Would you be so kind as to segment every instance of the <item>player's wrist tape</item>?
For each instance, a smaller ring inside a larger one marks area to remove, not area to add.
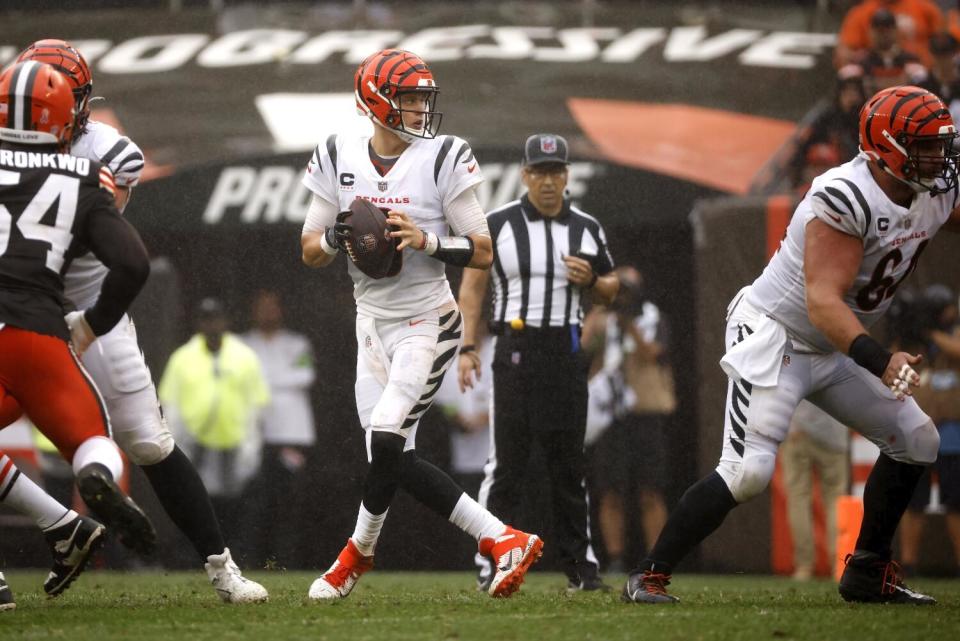
[[[857,336],[852,342],[847,354],[859,365],[872,373],[879,378],[882,377],[891,358],[892,354],[877,341],[866,333]]]
[[[419,249],[426,252],[429,256],[435,254],[439,246],[439,237],[434,233],[421,230],[423,234],[423,241]]]
[[[328,236],[333,237],[334,233],[334,227],[330,227],[325,230],[320,242],[322,250],[329,255],[336,255],[340,250],[333,244]],[[333,240],[334,244],[335,240]]]
[[[425,250],[427,254],[443,262],[460,267],[466,267],[472,259],[474,252],[474,243],[469,237],[455,236],[438,237],[435,233],[429,232]]]

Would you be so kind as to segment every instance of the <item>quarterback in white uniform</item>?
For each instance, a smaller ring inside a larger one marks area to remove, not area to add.
[[[191,541],[203,560],[211,582],[224,602],[266,601],[268,594],[262,586],[243,577],[227,549],[205,488],[194,467],[174,442],[161,413],[154,385],[138,344],[133,321],[126,315],[112,330],[95,341],[82,354],[82,361],[103,397],[110,415],[114,438],[129,458],[143,470],[167,514]],[[72,142],[72,154],[101,162],[114,173],[116,206],[122,212],[143,169],[144,159],[139,147],[108,124],[88,120],[93,76],[81,53],[66,41],[50,39],[35,42],[18,56],[18,61],[33,60],[49,64],[65,75],[72,84],[77,106],[77,135]],[[74,258],[65,276],[65,296],[75,309],[84,310],[95,304],[108,269],[91,253]],[[67,320],[77,346],[88,331],[81,314],[69,314]]]
[[[866,102],[860,113],[860,155],[818,177],[796,210],[780,248],[758,279],[735,296],[728,311],[725,355],[720,364],[729,378],[722,454],[716,470],[687,490],[647,558],[626,582],[624,600],[640,603],[668,603],[678,600],[666,591],[673,566],[720,525],[729,510],[763,492],[773,475],[777,448],[786,436],[794,409],[805,398],[876,444],[882,452],[865,486],[863,521],[854,553],[848,556],[839,591],[846,601],[931,604],[936,600],[908,588],[899,577],[891,549],[894,532],[925,467],[936,460],[940,437],[933,423],[912,398],[910,388],[920,382],[914,367],[921,358],[904,352],[890,353],[866,332],[887,309],[898,286],[913,271],[924,248],[942,226],[960,227],[955,124],[941,100],[922,88],[904,86],[885,89]]]
[[[301,239],[304,263],[315,268],[330,265],[351,235],[350,225],[339,216],[358,197],[385,209],[402,257],[402,268],[396,275],[373,279],[348,262],[356,299],[358,355],[355,393],[359,417],[365,431],[369,464],[356,528],[334,565],[311,585],[309,596],[314,599],[346,598],[362,574],[373,566],[374,549],[396,488],[400,487],[478,540],[481,552],[494,559],[499,569],[489,592],[493,596],[508,596],[518,589],[529,566],[540,556],[543,543],[538,537],[508,527],[461,490],[448,475],[416,455],[415,438],[419,418],[427,411],[460,344],[461,317],[445,275],[446,264],[488,269],[492,261],[492,248],[485,217],[473,190],[483,176],[467,142],[453,136],[437,136],[441,115],[434,110],[438,88],[426,63],[410,52],[388,49],[373,54],[360,64],[354,80],[358,109],[370,117],[375,127],[373,137],[331,136],[316,148],[303,180],[313,195]]]

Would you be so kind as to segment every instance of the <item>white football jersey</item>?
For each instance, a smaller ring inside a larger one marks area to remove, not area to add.
[[[303,183],[310,191],[345,212],[356,198],[368,200],[381,208],[402,211],[421,229],[442,236],[448,235],[449,223],[443,214],[449,203],[466,190],[482,182],[482,173],[468,143],[456,136],[439,136],[433,139],[418,139],[404,150],[385,177],[378,173],[369,157],[369,136],[342,136],[334,134],[316,148],[305,172]],[[445,264],[423,252],[407,248],[404,252],[402,269],[396,276],[377,279],[368,278],[348,260],[348,269],[354,283],[354,294],[359,312],[375,318],[407,318],[435,309],[454,299],[445,274]],[[321,221],[327,227],[335,225],[335,220]],[[454,234],[461,235],[463,230],[453,229]]]
[[[101,162],[113,172],[115,183],[118,187],[132,187],[137,184],[144,166],[144,157],[139,147],[128,138],[122,135],[113,127],[107,124],[95,121],[89,121],[86,130],[72,145],[71,154]],[[91,252],[74,258],[65,276],[65,296],[79,309],[86,309],[93,305],[99,296],[103,280],[109,271]]]
[[[805,228],[816,217],[839,231],[862,239],[864,253],[860,268],[851,288],[844,294],[844,301],[868,329],[886,312],[898,287],[914,269],[924,249],[958,204],[957,189],[934,196],[927,192],[917,194],[908,208],[894,204],[876,183],[870,172],[866,158],[862,155],[817,177],[795,212],[779,249],[760,276],[753,284],[748,295],[749,302],[782,323],[799,351],[831,352],[836,350],[824,335],[810,323],[805,298],[804,259]]]

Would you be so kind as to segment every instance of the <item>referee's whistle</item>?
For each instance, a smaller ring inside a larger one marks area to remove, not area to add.
[[[510,321],[510,325],[511,329],[518,331],[523,330],[525,326],[524,320],[520,318],[515,318]]]

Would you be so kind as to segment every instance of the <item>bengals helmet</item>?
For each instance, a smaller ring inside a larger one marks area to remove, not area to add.
[[[408,143],[415,138],[433,139],[439,131],[442,113],[435,111],[438,90],[432,73],[421,58],[407,51],[394,49],[385,49],[366,58],[359,66],[355,75],[355,94],[358,110],[379,124],[391,130]],[[421,127],[415,129],[405,126],[403,119],[404,111],[400,98],[404,93],[421,93],[426,95],[426,107],[422,112],[423,120]]]
[[[958,134],[950,112],[939,97],[926,90],[915,86],[895,86],[881,90],[866,102],[860,112],[859,134],[861,150],[883,170],[919,192],[943,193],[956,187],[958,182],[957,167],[958,153],[953,147]]]
[[[90,114],[90,103],[93,83],[90,68],[82,55],[76,48],[66,41],[57,39],[43,39],[35,42],[17,56],[17,63],[30,60],[51,65],[58,71],[66,76],[70,83],[76,104],[77,116],[77,126],[74,131],[74,138],[78,137],[85,130]]]
[[[31,61],[13,64],[0,74],[0,140],[20,144],[56,144],[61,151],[69,150],[76,124],[76,108],[70,82],[65,76],[49,65]]]

